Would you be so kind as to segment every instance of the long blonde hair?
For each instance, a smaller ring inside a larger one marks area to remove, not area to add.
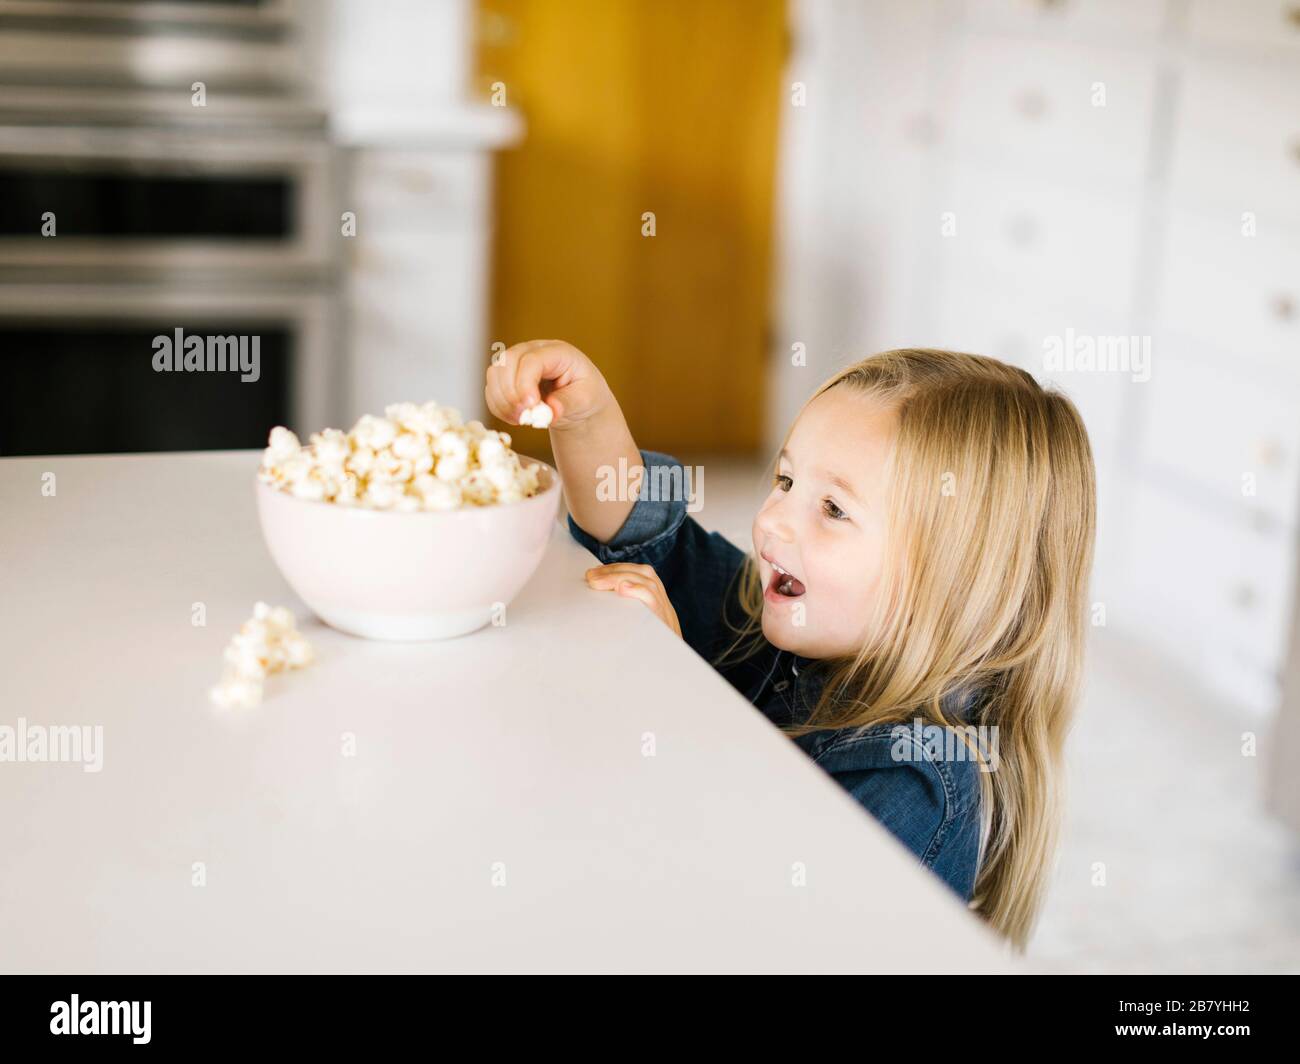
[[[897,408],[898,440],[893,457],[886,568],[869,641],[854,658],[824,662],[827,680],[807,722],[785,729],[790,734],[922,719],[943,726],[996,726],[999,760],[994,771],[980,771],[981,823],[979,867],[970,907],[1023,951],[1040,908],[1055,857],[1063,795],[1063,748],[1079,692],[1095,522],[1095,471],[1086,431],[1076,408],[1065,396],[1042,388],[1029,373],[987,357],[934,349],[898,349],[856,362],[825,382],[809,402],[832,388],[851,387]],[[752,556],[741,570],[739,594],[745,617],[734,642],[718,660],[750,656],[761,644],[762,589]],[[971,689],[982,692],[968,718],[949,720],[944,698]]]

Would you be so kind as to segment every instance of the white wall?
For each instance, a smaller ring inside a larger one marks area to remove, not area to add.
[[[468,0],[329,0],[319,6],[317,90],[329,112],[334,139],[339,145],[339,210],[355,214],[356,234],[342,241],[345,276],[344,391],[341,404],[346,421],[396,402],[433,400],[460,409],[466,417],[482,417],[491,226],[492,152],[522,136],[522,124],[515,113],[470,100],[473,4]]]

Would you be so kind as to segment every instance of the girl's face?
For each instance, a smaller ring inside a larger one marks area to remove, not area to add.
[[[796,422],[778,462],[773,489],[754,520],[753,540],[764,590],[762,629],[767,640],[780,648],[814,660],[855,655],[867,639],[869,618],[877,596],[884,564],[888,468],[897,433],[896,409],[863,392],[839,385],[812,400]]]

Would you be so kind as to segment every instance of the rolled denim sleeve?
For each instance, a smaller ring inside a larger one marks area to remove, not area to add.
[[[685,492],[642,490],[622,526],[609,542],[602,544],[568,516],[570,534],[603,564],[628,563],[652,565],[665,588],[686,642],[707,659],[721,649],[721,640],[729,638],[723,612],[735,578],[744,563],[745,554],[719,534],[706,532],[688,513]],[[642,485],[685,485],[688,481],[679,461],[667,455],[644,450],[640,452],[646,471]]]
[[[604,564],[627,562],[654,565],[653,558],[671,548],[677,533],[687,516],[687,500],[671,492],[668,499],[653,498],[650,492],[642,492],[635,502],[624,523],[608,543],[602,544],[578,525],[570,513],[568,524],[572,536]],[[664,470],[671,479],[673,469],[679,470],[677,483],[686,483],[680,463],[670,456],[653,451],[641,450],[641,456],[645,471],[644,483],[649,483],[658,470]]]

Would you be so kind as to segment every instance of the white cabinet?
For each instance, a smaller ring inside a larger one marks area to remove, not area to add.
[[[987,353],[1022,366],[1073,397],[1089,429],[1098,472],[1099,520],[1093,599],[1105,604],[1107,626],[1160,652],[1239,704],[1266,712],[1276,707],[1291,615],[1300,524],[1300,63],[1300,6],[1292,0],[899,0],[874,4],[795,5],[817,13],[799,26],[804,64],[820,71],[818,93],[835,104],[827,114],[799,115],[799,176],[818,183],[819,218],[849,221],[826,227],[820,248],[806,224],[799,228],[800,274],[789,287],[783,332],[795,338],[816,334],[837,360],[893,346],[930,345]],[[1072,336],[1133,343],[1150,354],[1149,373],[1050,370],[1043,345]],[[824,181],[831,174],[856,173],[859,180]],[[900,129],[924,134],[895,144]]]
[[[1206,507],[1229,521],[1249,512],[1287,529],[1295,528],[1297,517],[1297,486],[1300,482],[1300,388],[1287,387],[1211,349],[1175,337],[1162,338],[1159,360],[1145,393],[1142,453],[1146,469],[1180,488],[1191,488],[1201,493]],[[1215,360],[1200,360],[1210,354]]]
[[[940,241],[940,256],[949,292],[960,293],[976,283],[994,284],[1002,290],[1049,305],[1068,305],[1080,309],[1126,311],[1132,302],[1140,234],[1139,207],[1129,198],[1047,178],[1032,178],[962,162],[956,165],[951,200],[956,226],[955,236]],[[1056,332],[1074,323],[1065,321]]]
[[[1300,224],[1300,68],[1296,52],[1281,60],[1272,55],[1220,57],[1217,53],[1209,56],[1189,54],[1177,72],[1179,84],[1172,131],[1169,190],[1175,202],[1202,202],[1238,219],[1244,210],[1257,213],[1261,228]],[[1290,34],[1300,42],[1300,31]]]
[[[1189,21],[1189,35],[1194,42],[1211,47],[1238,46],[1257,55],[1273,52],[1294,57],[1300,54],[1300,11],[1293,0],[1233,0],[1229,3],[1219,0],[1192,0]]]
[[[1251,521],[1239,507],[1212,508],[1169,489],[1164,483],[1136,492],[1126,582],[1130,597],[1121,626],[1162,651],[1232,702],[1262,709],[1274,706],[1278,696],[1276,674],[1285,646],[1295,554],[1292,538],[1269,526]]]
[[[1019,174],[1036,173],[1059,180],[1064,169],[1068,183],[1096,182],[1133,186],[1143,180],[1150,146],[1150,127],[1154,101],[1155,61],[1145,50],[1025,39],[1019,35],[971,34],[961,48],[951,134],[963,156],[998,163]]]
[[[491,223],[492,152],[518,140],[523,131],[520,116],[508,110],[466,100],[472,64],[473,4],[468,0],[331,0],[320,90],[329,103],[333,133],[342,150],[344,174],[340,212],[352,212],[356,233],[344,237],[347,372],[343,414],[347,421],[395,402],[433,400],[459,408],[467,418],[483,416],[483,375],[490,352],[486,331]]]
[[[1112,44],[1128,41],[1147,45],[1164,24],[1166,4],[1161,0],[967,0],[962,6],[967,20],[973,25],[1011,31],[1032,33],[1039,39],[1067,35],[1070,39],[1100,37]]]
[[[435,400],[459,408],[466,417],[482,416],[482,374],[488,358],[486,330],[489,235],[490,157],[482,151],[399,150],[376,147],[351,151],[351,197],[356,209],[356,235],[348,240],[347,275],[350,378],[348,418],[380,410],[394,402]]]
[[[1161,253],[1162,266],[1157,305],[1157,324],[1163,333],[1182,333],[1212,346],[1243,373],[1257,372],[1276,376],[1279,381],[1300,382],[1300,226],[1280,226],[1274,218],[1262,223],[1255,236],[1244,235],[1239,215],[1226,212],[1209,216],[1170,206]]]

